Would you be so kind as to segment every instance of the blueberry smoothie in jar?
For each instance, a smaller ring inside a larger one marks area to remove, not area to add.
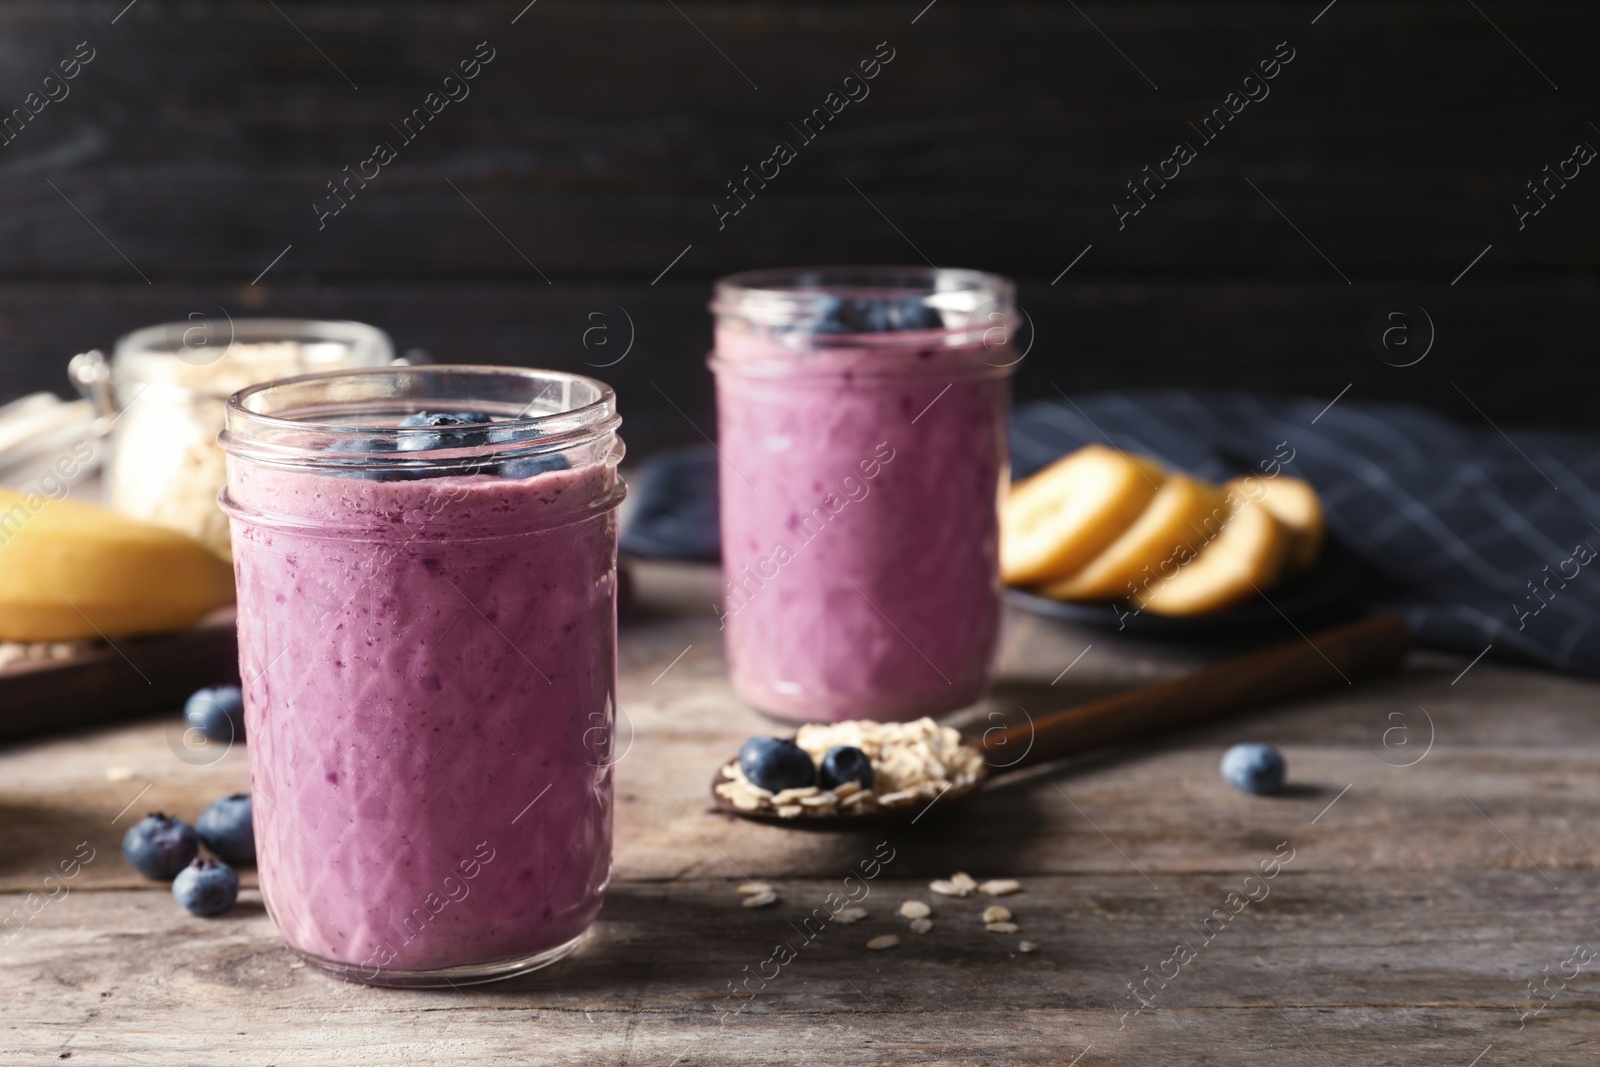
[[[721,279],[714,296],[720,498],[723,563],[723,619],[733,682],[741,697],[768,714],[801,721],[904,720],[951,711],[978,700],[988,682],[999,628],[998,499],[1007,474],[1006,425],[1016,312],[1011,282],[977,271],[925,268],[825,267],[750,272]]]
[[[612,833],[612,740],[616,663],[616,508],[626,490],[615,472],[623,452],[612,390],[591,379],[551,371],[455,366],[401,368],[311,375],[252,386],[231,398],[222,443],[230,458],[222,504],[232,520],[240,650],[260,883],[265,904],[291,948],[316,965],[351,980],[390,985],[456,985],[514,975],[555,961],[576,947],[598,911],[610,873]]]

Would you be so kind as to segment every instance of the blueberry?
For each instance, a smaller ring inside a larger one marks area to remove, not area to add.
[[[396,451],[394,442],[386,439],[361,436],[335,439],[328,447],[326,451],[344,454],[361,454],[384,453]]]
[[[774,792],[790,788],[802,788],[816,784],[816,769],[809,754],[792,741],[770,737],[753,737],[740,748],[739,765],[746,778],[758,787]]]
[[[1271,795],[1279,792],[1285,782],[1286,762],[1276,748],[1266,744],[1246,743],[1232,746],[1226,753],[1221,763],[1221,771],[1226,781],[1240,790],[1259,795]]]
[[[819,299],[819,316],[812,328],[817,333],[847,333],[856,332],[844,301],[835,296],[824,296]]]
[[[396,451],[395,443],[390,440],[363,436],[334,440],[326,450],[331,453],[357,455],[392,453]],[[414,476],[407,472],[375,472],[358,469],[355,465],[362,461],[353,459],[348,469],[330,469],[327,473],[334,477],[370,480],[408,480]]]
[[[836,746],[828,751],[821,762],[818,785],[826,789],[832,789],[847,782],[858,782],[863,789],[871,788],[875,779],[870,759],[861,749],[851,746]]]
[[[397,425],[408,428],[425,427],[445,427],[490,424],[493,420],[492,416],[483,412],[430,413],[424,411],[405,416]]]
[[[501,477],[521,479],[547,472],[567,469],[570,465],[564,457],[558,454],[552,454],[507,461],[500,464],[497,471]]]
[[[201,813],[196,826],[200,839],[211,852],[233,866],[253,866],[256,860],[255,841],[253,830],[251,796],[247,793],[236,793],[217,799]]]
[[[509,459],[499,463],[493,472],[505,478],[526,479],[545,472],[568,469],[571,465],[564,456],[554,452],[521,458]],[[514,429],[502,428],[489,432],[488,439],[491,444],[526,444],[542,436],[536,428],[521,426]]]
[[[188,698],[184,710],[185,717],[190,727],[198,730],[209,740],[225,744],[244,739],[244,721],[242,692],[238,686],[224,686],[199,690]]]
[[[894,331],[940,329],[944,325],[938,310],[928,306],[923,296],[916,294],[881,303],[877,318],[882,324],[880,328]]]
[[[403,417],[397,425],[403,428],[439,428],[440,432],[401,435],[398,440],[363,435],[334,441],[326,451],[343,454],[384,454],[400,452],[426,451],[446,447],[466,447],[484,444],[490,436],[487,431],[452,431],[448,428],[490,424],[493,420],[489,414],[480,412],[431,413],[423,411]],[[374,472],[354,469],[328,471],[332,476],[387,481],[415,480],[430,477],[432,472],[423,469]]]
[[[878,297],[856,298],[825,297],[820,302],[819,316],[812,328],[817,333],[856,333],[935,329],[942,328],[943,322],[938,311],[927,306],[921,293],[891,298]]]
[[[447,429],[444,433],[403,435],[397,446],[398,452],[423,451],[446,447],[466,447],[484,444],[489,438],[488,431],[452,431]],[[432,413],[424,411],[405,416],[397,425],[402,428],[449,428],[492,424],[492,416],[482,412]]]
[[[129,864],[145,876],[155,879],[172,879],[196,857],[199,847],[199,839],[194,828],[181,821],[158,812],[150,814],[127,831],[123,840],[123,853]]]
[[[173,883],[172,892],[177,902],[193,915],[207,917],[219,915],[233,906],[239,893],[239,881],[234,869],[225,863],[208,858],[196,859],[179,872]]]

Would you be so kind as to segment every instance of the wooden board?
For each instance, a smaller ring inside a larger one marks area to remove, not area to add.
[[[125,721],[161,710],[176,710],[199,687],[238,683],[238,657],[233,608],[216,611],[191,629],[175,634],[94,642],[80,652],[64,659],[18,662],[0,668],[0,743],[113,721]]]
[[[640,605],[623,631],[620,701],[632,747],[618,764],[616,879],[588,945],[549,971],[497,985],[437,993],[350,987],[295,964],[262,910],[250,877],[243,905],[221,920],[195,920],[121,862],[116,842],[129,820],[154,807],[192,818],[209,799],[248,783],[245,753],[237,747],[206,764],[182,761],[169,749],[167,719],[0,751],[0,914],[17,907],[81,841],[95,850],[66,897],[47,905],[2,947],[3,1062],[306,1064],[529,1062],[659,1064],[925,1063],[1326,1065],[1331,1064],[1589,1064],[1600,1013],[1600,988],[1586,969],[1534,1017],[1526,983],[1558,974],[1577,944],[1600,945],[1592,923],[1600,871],[1597,683],[1482,662],[1418,653],[1403,675],[1035,774],[989,795],[966,813],[888,838],[894,855],[867,897],[868,922],[825,927],[758,995],[735,1000],[728,989],[765,960],[881,839],[789,834],[712,814],[702,792],[708,768],[751,733],[772,728],[731,695],[710,600],[717,585],[712,568],[647,563],[638,569]],[[971,714],[1037,712],[1193,667],[1218,650],[1125,641],[1016,614],[1008,617],[995,695]],[[1277,742],[1288,756],[1293,787],[1279,799],[1248,798],[1224,785],[1216,769],[1223,747],[1243,738]],[[1024,931],[1016,938],[985,933],[975,915],[985,901],[947,901],[927,893],[926,881],[955,871],[1021,878],[1026,891],[1006,900]],[[1283,841],[1295,852],[1268,891],[1202,943],[1201,925]],[[1162,969],[1180,940],[1198,951],[1137,1016],[1126,985]],[[771,879],[781,903],[753,913],[737,905],[740,876]],[[935,930],[913,936],[892,911],[910,896],[933,902]],[[867,938],[897,931],[900,948],[868,953]],[[1037,942],[1038,954],[1014,953],[1019,937]]]

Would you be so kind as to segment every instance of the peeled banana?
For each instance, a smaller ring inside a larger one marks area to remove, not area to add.
[[[25,642],[64,641],[175,631],[189,627],[210,611],[235,599],[232,567],[188,536],[92,504],[0,488],[0,640]]]

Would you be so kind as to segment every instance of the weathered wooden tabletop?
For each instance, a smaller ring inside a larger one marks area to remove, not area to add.
[[[521,979],[456,991],[394,991],[347,985],[301,965],[281,944],[249,877],[241,905],[219,920],[193,919],[123,863],[118,842],[129,821],[158,808],[192,819],[213,796],[247,786],[244,751],[198,766],[172,754],[172,723],[152,722],[16,747],[0,754],[0,909],[26,919],[0,938],[1,1063],[158,1064],[550,1063],[715,1064],[815,1063],[1308,1064],[1593,1064],[1600,1035],[1600,868],[1597,684],[1452,657],[1417,653],[1403,676],[1325,694],[1128,751],[1034,773],[958,814],[888,836],[804,835],[731,821],[708,810],[707,781],[716,760],[766,723],[731,694],[711,603],[717,583],[709,567],[640,567],[641,612],[623,629],[621,699],[633,745],[619,762],[615,881],[587,946],[565,962]],[[1196,654],[1011,614],[992,709],[1042,711],[1195,665]],[[1249,798],[1224,784],[1216,767],[1225,745],[1242,738],[1275,741],[1287,754],[1294,788],[1278,799]],[[1015,937],[986,933],[978,917],[989,897],[950,901],[927,892],[928,880],[955,872],[1021,879],[1025,891],[1006,899],[1022,929]],[[869,920],[804,937],[799,922],[875,855],[892,856],[869,884]],[[43,903],[44,879],[87,840],[94,853],[62,896]],[[734,890],[744,876],[771,881],[782,899],[775,907],[744,910]],[[934,930],[916,936],[894,912],[909,897],[932,902]],[[869,953],[866,941],[893,931],[900,947]],[[781,967],[769,961],[784,942],[795,957]]]

